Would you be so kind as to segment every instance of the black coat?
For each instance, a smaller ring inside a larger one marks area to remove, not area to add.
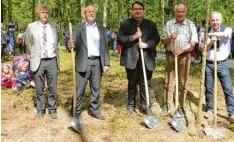
[[[120,65],[124,66],[129,69],[133,69],[135,68],[139,58],[140,58],[140,51],[138,45],[139,42],[137,38],[137,40],[132,41],[132,37],[137,31],[138,23],[135,19],[131,18],[123,21],[120,24],[120,28],[117,37],[118,43],[123,46],[122,47],[120,63]],[[140,24],[139,22],[139,26],[142,32],[142,42],[144,42],[148,44],[149,48],[143,49],[145,63],[147,70],[152,71],[154,70],[155,66],[156,47],[160,40],[160,37],[155,23],[149,20],[145,19],[144,18]]]

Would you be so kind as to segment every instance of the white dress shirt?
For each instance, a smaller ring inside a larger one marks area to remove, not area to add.
[[[232,36],[232,29],[228,27],[227,26],[224,32],[229,35],[227,36],[229,37],[224,38],[220,38],[219,45],[221,47],[216,47],[220,49],[218,50],[217,51],[217,61],[222,61],[228,58],[228,57],[230,53],[231,47],[230,43]],[[211,49],[207,51],[207,60],[212,61],[214,61],[214,50],[211,50]],[[210,32],[211,33],[213,33],[214,32],[212,28]],[[208,44],[210,41],[209,39]],[[221,29],[217,30],[220,31],[220,30]]]
[[[91,26],[86,22],[86,29],[87,39],[88,53],[88,57],[95,56],[100,56],[100,37],[99,33],[96,22],[95,24]]]
[[[52,30],[50,24],[47,23],[45,24],[46,28],[46,32],[47,44],[46,48],[47,46],[48,55],[47,53],[48,57],[47,58],[52,58],[56,56],[55,46],[55,42],[53,37]],[[40,30],[40,43],[42,51],[42,55],[41,58],[44,58],[46,57],[43,57],[43,52],[44,54],[43,47],[43,26],[45,25],[40,22],[40,28],[39,26]]]

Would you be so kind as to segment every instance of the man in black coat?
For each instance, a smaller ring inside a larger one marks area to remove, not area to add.
[[[155,63],[156,47],[160,40],[160,37],[157,30],[155,23],[149,20],[143,18],[144,14],[144,4],[137,1],[132,4],[132,18],[125,20],[120,23],[120,27],[118,35],[117,34],[118,43],[122,45],[122,50],[121,55],[120,64],[125,67],[127,75],[128,81],[128,99],[127,114],[130,115],[133,113],[136,106],[137,85],[139,85],[140,93],[140,99],[142,108],[142,112],[148,115],[153,115],[151,108],[147,109],[146,100],[145,89],[145,85],[143,75],[142,63],[141,61],[140,48],[144,49],[143,50],[144,58],[145,62],[147,79],[149,88],[151,85],[151,80],[153,71],[155,67]],[[141,38],[143,42],[139,43],[139,38]],[[136,30],[138,26],[141,30]]]

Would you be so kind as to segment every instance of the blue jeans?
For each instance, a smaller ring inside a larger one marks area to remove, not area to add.
[[[226,105],[228,113],[229,116],[234,115],[234,98],[232,90],[232,83],[230,74],[228,66],[227,61],[217,64],[217,71],[218,77],[220,81],[225,95]],[[207,110],[213,112],[214,110],[213,106],[214,104],[213,98],[214,80],[214,64],[211,63],[207,63],[206,66],[206,84],[205,82],[206,88],[206,102]]]

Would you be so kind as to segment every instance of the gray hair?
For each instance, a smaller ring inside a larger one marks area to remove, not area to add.
[[[217,11],[213,11],[210,15],[210,17],[215,14],[219,15],[221,22],[222,20],[222,14],[221,13]]]
[[[174,10],[176,13],[176,9],[179,7],[184,6],[185,7],[185,11],[187,14],[187,6],[184,4],[177,4],[179,5],[175,5]]]
[[[39,14],[41,10],[41,9],[45,9],[48,10],[48,11],[50,15],[51,10],[49,6],[45,4],[40,4],[36,9],[36,13],[38,17],[39,15]]]

